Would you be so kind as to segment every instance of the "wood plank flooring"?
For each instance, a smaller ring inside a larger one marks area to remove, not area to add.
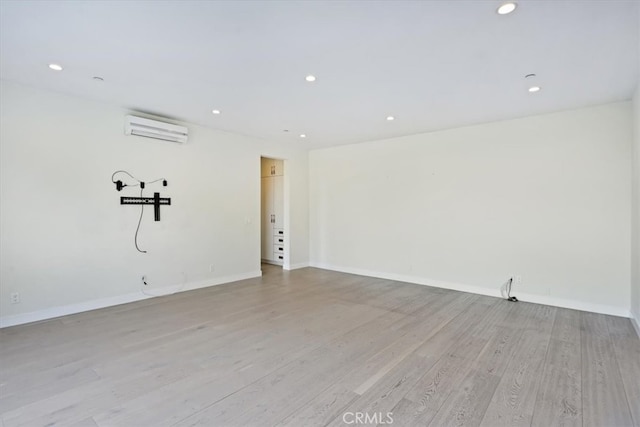
[[[310,268],[287,272],[265,264],[263,277],[0,330],[0,426],[150,427],[167,426],[340,426],[353,425],[445,426],[640,426],[640,342],[628,319],[500,299]]]

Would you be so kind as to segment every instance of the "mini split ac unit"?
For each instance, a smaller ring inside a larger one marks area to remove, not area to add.
[[[127,115],[125,121],[125,135],[134,135],[175,142],[182,143],[187,143],[188,129],[185,127],[158,121],[129,115]]]

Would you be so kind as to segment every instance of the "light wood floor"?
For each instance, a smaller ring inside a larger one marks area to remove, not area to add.
[[[0,330],[0,410],[3,426],[269,426],[362,425],[353,423],[358,411],[388,423],[390,411],[394,426],[420,425],[545,426],[563,425],[608,426],[640,425],[640,343],[628,319],[524,303],[309,268],[288,272],[266,265],[264,277]]]

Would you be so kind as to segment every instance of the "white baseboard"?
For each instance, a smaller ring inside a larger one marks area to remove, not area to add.
[[[312,267],[319,268],[353,274],[404,282],[430,286],[483,295],[495,297],[502,297],[499,289],[435,280],[417,276],[402,275],[398,274],[381,272],[337,266],[320,263],[311,263]],[[618,307],[546,296],[517,292],[518,299],[522,301],[565,308],[604,314],[630,318],[632,314],[626,309]]]
[[[0,317],[0,328],[35,322],[87,311],[119,305],[155,297],[198,289],[262,276],[260,271],[238,274],[194,282],[183,285],[172,286],[149,290],[153,295],[138,292],[112,297],[105,298],[15,315],[4,316]],[[329,265],[320,263],[301,263],[289,266],[289,270],[308,267],[308,266],[347,273],[436,287],[477,294],[495,297],[501,297],[499,290],[477,286],[434,280],[416,276],[403,275]],[[560,307],[630,318],[632,324],[640,338],[640,328],[639,319],[627,310],[617,307],[531,294],[525,294],[518,292],[519,299],[523,301]]]
[[[639,338],[640,338],[640,315],[636,314],[634,315],[633,311],[632,313],[631,311],[631,315],[630,319],[633,326]]]
[[[519,300],[540,304],[589,312],[628,318],[631,317],[630,311],[624,308],[613,306],[573,300],[548,296],[529,294],[518,292],[518,296]]]
[[[48,308],[43,310],[13,315],[4,316],[0,317],[0,328],[2,328],[29,323],[45,320],[72,314],[128,303],[150,298],[140,292],[104,298],[73,304]]]
[[[150,289],[148,293],[143,294],[142,291],[118,296],[87,301],[75,304],[60,306],[32,312],[14,315],[4,316],[0,317],[0,328],[2,328],[45,320],[92,310],[104,308],[156,297],[208,287],[237,281],[259,277],[262,275],[261,271],[244,273],[215,278],[179,285]]]
[[[303,262],[305,263],[301,263],[285,265],[284,268],[286,270],[295,270],[297,269],[309,267],[309,263],[307,262]]]

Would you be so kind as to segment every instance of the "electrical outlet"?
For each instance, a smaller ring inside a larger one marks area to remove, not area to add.
[[[11,300],[11,304],[16,304],[20,303],[20,294],[16,292],[13,293],[12,292],[10,296]]]
[[[518,275],[516,275],[514,279],[514,284],[519,285],[523,284],[522,283],[522,276]]]
[[[209,270],[210,270],[210,274],[211,273],[215,272],[215,266],[212,264],[211,263]]]

